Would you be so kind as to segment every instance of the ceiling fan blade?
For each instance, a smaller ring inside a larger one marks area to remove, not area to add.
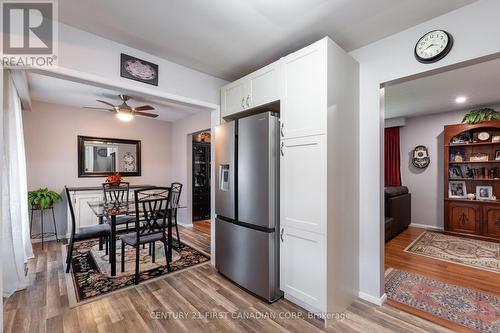
[[[113,109],[102,108],[98,107],[93,107],[85,106],[82,108],[93,109],[100,110],[104,110],[112,112],[115,112],[115,110]]]
[[[103,103],[112,107],[113,108],[116,106],[106,101],[101,100],[97,99],[95,100],[102,103]]]
[[[158,117],[158,115],[156,114],[141,112],[134,112],[134,115],[140,116],[144,116],[154,118]]]
[[[138,111],[142,111],[153,110],[156,109],[150,105],[142,105],[144,106],[135,107],[134,110]]]

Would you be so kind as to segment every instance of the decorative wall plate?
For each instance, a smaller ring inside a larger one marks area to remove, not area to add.
[[[478,135],[478,139],[481,141],[485,141],[489,139],[490,138],[490,134],[487,132],[480,132]]]

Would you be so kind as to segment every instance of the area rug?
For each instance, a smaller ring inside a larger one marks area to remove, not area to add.
[[[125,271],[121,273],[121,253],[120,242],[117,242],[116,267],[117,272],[115,277],[110,277],[110,267],[108,255],[103,251],[99,251],[98,239],[87,241],[75,243],[71,265],[72,270],[70,272],[75,293],[76,303],[78,303],[121,289],[134,285],[135,269],[135,248],[126,245],[125,254]],[[177,243],[174,239],[174,247],[170,272],[166,266],[163,244],[158,242],[155,247],[155,263],[153,263],[150,255],[148,246],[140,251],[140,283],[206,262],[209,260],[209,256],[183,243],[183,247],[179,248]]]
[[[447,235],[441,233],[425,231],[411,244],[404,251],[454,263],[494,272],[500,273],[500,243],[478,240],[462,237]]]
[[[495,296],[442,282],[411,273],[394,269],[390,269],[386,274],[385,291],[389,299],[394,301],[447,320],[481,332],[494,333],[500,333],[500,298]]]

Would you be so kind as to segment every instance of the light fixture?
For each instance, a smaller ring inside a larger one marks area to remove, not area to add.
[[[129,122],[130,121],[134,118],[133,114],[132,114],[128,112],[124,112],[118,111],[120,112],[116,113],[116,117],[120,120],[125,122]]]
[[[460,96],[456,98],[455,101],[456,103],[461,104],[467,101],[467,98],[464,96]]]

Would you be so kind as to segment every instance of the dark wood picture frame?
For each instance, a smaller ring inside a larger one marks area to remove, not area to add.
[[[129,79],[149,84],[156,86],[158,86],[159,70],[159,66],[156,64],[122,53],[120,55],[120,76]],[[128,72],[125,67],[126,61],[134,60],[139,62],[144,65],[151,66],[154,70],[156,74],[154,78],[148,80],[137,77]]]
[[[78,178],[91,177],[105,177],[116,173],[114,172],[86,172],[85,169],[85,160],[84,162],[85,150],[84,145],[85,141],[102,141],[107,142],[127,144],[131,144],[136,146],[136,162],[137,166],[136,171],[130,172],[119,172],[121,176],[129,177],[134,176],[141,176],[141,141],[139,140],[122,139],[112,138],[97,137],[85,136],[78,136],[77,139],[78,163]]]

